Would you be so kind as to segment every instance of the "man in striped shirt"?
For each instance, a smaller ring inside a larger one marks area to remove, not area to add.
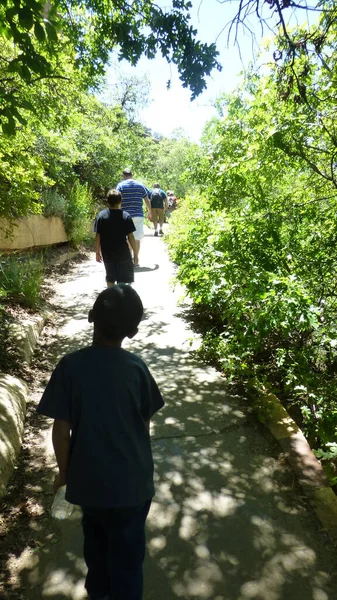
[[[149,191],[143,184],[132,179],[132,171],[129,169],[124,169],[123,174],[123,180],[115,187],[122,194],[122,200],[121,209],[130,214],[136,228],[134,235],[139,257],[140,241],[144,236],[143,227],[144,222],[143,203],[144,200],[147,208],[147,215],[150,220],[151,218],[151,205],[148,197]],[[137,263],[135,267],[139,266]]]

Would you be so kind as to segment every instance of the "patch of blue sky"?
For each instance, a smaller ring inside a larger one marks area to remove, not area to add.
[[[178,129],[182,129],[191,141],[198,142],[206,122],[217,114],[213,101],[223,93],[231,93],[242,79],[242,74],[253,60],[256,67],[260,64],[266,65],[271,59],[271,51],[261,50],[262,38],[273,38],[269,26],[275,25],[275,21],[267,20],[263,29],[254,12],[245,21],[246,27],[240,27],[236,35],[234,27],[229,33],[229,26],[236,14],[239,3],[215,0],[192,0],[191,18],[193,26],[198,30],[198,38],[203,42],[211,43],[215,41],[219,52],[219,61],[223,67],[221,72],[214,70],[207,80],[207,89],[191,103],[189,90],[182,87],[177,68],[158,55],[152,60],[142,57],[135,68],[125,61],[118,62],[112,56],[112,66],[108,69],[107,78],[108,86],[115,83],[120,74],[133,74],[139,77],[147,76],[151,85],[149,105],[140,111],[139,119],[154,132],[168,137]],[[292,13],[287,16],[294,26],[299,20],[304,21],[308,15],[302,9],[296,14]],[[167,1],[163,0],[157,3],[163,7],[167,6]],[[170,80],[170,89],[166,89],[168,80]],[[268,20],[269,12],[265,16]]]

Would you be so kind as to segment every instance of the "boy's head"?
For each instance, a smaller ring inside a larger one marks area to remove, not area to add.
[[[129,168],[125,168],[123,171],[123,175],[124,179],[128,179],[132,178],[132,170]]]
[[[122,200],[122,196],[120,192],[115,189],[110,189],[107,194],[106,200],[109,206],[111,207],[115,207],[121,204]]]
[[[160,188],[159,183],[155,183],[153,187],[156,188]]]
[[[126,284],[119,284],[106,289],[100,293],[95,302],[93,307],[89,312],[88,319],[90,323],[94,322],[95,333],[99,333],[100,337],[107,341],[119,341],[126,337],[132,338],[138,331],[138,326],[143,315],[143,307],[141,299],[135,290],[130,286]]]

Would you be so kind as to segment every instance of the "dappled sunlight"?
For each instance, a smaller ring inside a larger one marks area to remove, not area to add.
[[[335,600],[336,594],[329,595],[330,575],[335,563],[326,550],[326,538],[317,530],[315,521],[305,505],[292,472],[270,434],[255,419],[247,402],[213,369],[197,361],[191,354],[190,334],[169,284],[169,276],[173,272],[162,244],[158,261],[160,268],[151,271],[153,238],[148,237],[141,248],[141,270],[135,274],[135,286],[144,303],[145,312],[136,338],[124,342],[125,349],[138,353],[148,365],[163,394],[166,405],[153,419],[151,426],[156,492],[147,523],[147,556],[145,562],[145,600]],[[35,433],[41,448],[37,453],[35,464],[36,473],[26,490],[37,498],[35,504],[25,503],[25,514],[30,515],[29,526],[33,540],[29,549],[20,547],[8,557],[5,575],[24,600],[85,600],[84,579],[86,570],[82,554],[82,535],[80,525],[80,512],[77,507],[70,518],[61,523],[50,519],[51,489],[53,459],[49,431],[51,420],[38,417]],[[58,316],[58,329],[50,343],[40,348],[47,382],[51,369],[62,355],[91,343],[93,327],[87,323],[87,314],[97,295],[105,287],[103,267],[91,260],[75,268],[60,281],[52,301]]]
[[[45,582],[43,593],[45,598],[71,598],[71,600],[83,600],[84,596],[83,588],[84,582],[84,577],[80,582],[74,576],[74,567],[77,561],[73,561],[71,572],[67,572],[63,569],[60,569],[51,573],[49,579]],[[68,594],[66,591],[68,588]]]
[[[43,539],[37,533],[36,538],[41,540],[34,550],[30,548],[25,550],[17,556],[10,556],[7,565],[8,570],[12,573],[11,577],[12,587],[20,592],[24,592],[24,598],[35,600],[45,599],[62,600],[68,599],[75,600],[86,600],[87,596],[84,587],[86,568],[82,554],[82,535],[80,527],[80,511],[75,509],[74,515],[62,523],[53,520],[48,523],[48,532]],[[57,559],[55,565],[50,559],[56,555]],[[40,525],[45,528],[45,521]],[[60,546],[60,539],[65,543]]]
[[[167,598],[200,598],[230,600],[293,600],[297,599],[316,600],[318,592],[322,592],[322,599],[327,598],[327,577],[319,577],[323,567],[320,558],[312,547],[305,523],[310,524],[310,517],[303,506],[295,502],[289,488],[293,473],[277,458],[277,446],[270,456],[271,445],[267,433],[258,428],[245,435],[245,425],[236,431],[225,432],[222,436],[208,435],[156,440],[153,444],[156,473],[156,494],[148,521],[148,557],[146,561],[146,581],[155,578],[157,593],[148,586],[145,596],[146,600],[156,600],[159,596],[159,589],[166,589]],[[269,456],[262,454],[262,448],[269,447]],[[150,576],[155,568],[155,576]]]

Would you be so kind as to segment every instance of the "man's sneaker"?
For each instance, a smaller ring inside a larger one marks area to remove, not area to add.
[[[159,230],[159,234],[162,235],[164,235],[164,232],[161,230]]]
[[[158,234],[158,231],[155,231],[154,233],[154,237],[155,235],[157,238]]]

